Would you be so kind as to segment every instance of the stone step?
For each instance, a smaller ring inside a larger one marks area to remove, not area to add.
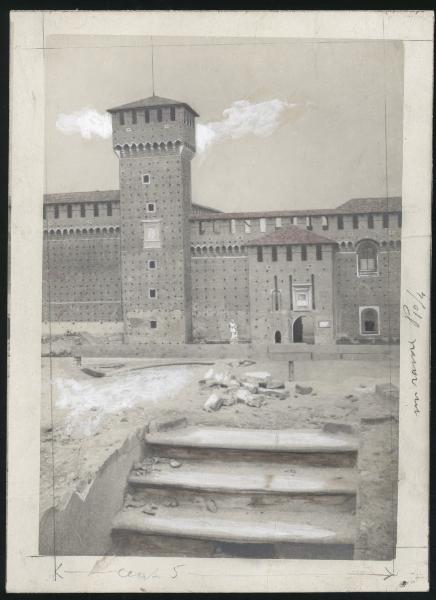
[[[168,536],[193,540],[210,540],[243,544],[354,544],[354,517],[350,515],[340,515],[340,518],[334,518],[330,515],[305,513],[297,515],[271,514],[265,515],[261,510],[253,510],[238,514],[222,511],[218,514],[181,507],[158,507],[155,515],[145,514],[142,508],[127,508],[119,512],[114,519],[112,533],[129,532],[146,536]]]
[[[275,452],[298,453],[323,453],[356,452],[358,448],[358,441],[356,437],[348,434],[335,434],[327,433],[322,430],[309,429],[301,430],[272,430],[229,428],[199,427],[188,427],[170,431],[146,432],[145,437],[146,442],[153,445],[158,445],[197,448],[205,448]]]
[[[356,483],[354,469],[303,467],[265,463],[252,463],[234,462],[229,465],[225,462],[195,461],[175,462],[178,467],[174,469],[169,463],[159,462],[149,467],[147,471],[136,470],[130,473],[128,481],[130,485],[137,487],[165,488],[227,493],[259,494],[263,493],[293,495],[356,495]]]

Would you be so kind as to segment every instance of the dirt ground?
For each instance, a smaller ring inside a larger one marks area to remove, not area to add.
[[[206,365],[182,365],[137,369],[151,361],[122,359],[118,361],[101,359],[101,364],[120,363],[132,369],[117,373],[111,368],[106,368],[107,376],[96,378],[84,373],[72,357],[49,358],[45,356],[42,360],[41,462],[40,514],[54,504],[58,507],[73,490],[83,491],[108,456],[122,445],[127,436],[153,419],[176,412],[186,417],[190,424],[218,425],[249,428],[319,428],[328,422],[356,424],[358,419],[358,404],[355,394],[357,386],[364,385],[369,389],[380,383],[391,381],[398,385],[398,368],[381,361],[312,361],[295,364],[295,382],[314,388],[311,393],[303,395],[292,392],[287,399],[268,398],[266,404],[258,408],[240,404],[222,407],[216,412],[206,412],[203,408],[205,402],[214,390],[200,386],[199,381],[212,366]],[[238,360],[216,361],[212,368],[216,371],[224,370],[232,362],[232,372],[237,376],[247,372],[267,371],[277,380],[288,380],[288,364],[280,361],[262,361],[250,366],[235,366]],[[385,451],[380,440],[379,453]]]

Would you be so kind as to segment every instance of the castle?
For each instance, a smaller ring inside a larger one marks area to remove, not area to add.
[[[83,330],[95,333],[122,333],[125,343],[164,344],[183,344],[195,342],[224,343],[236,340],[255,344],[340,343],[394,342],[399,340],[400,293],[401,197],[351,199],[333,209],[226,213],[191,202],[191,161],[195,154],[195,120],[198,115],[188,104],[155,96],[111,109],[114,150],[119,159],[120,190],[45,195],[44,202],[43,324],[51,323],[52,332]]]

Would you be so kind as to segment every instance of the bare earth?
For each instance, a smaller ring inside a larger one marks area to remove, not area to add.
[[[214,390],[199,385],[199,381],[211,367],[194,365],[158,367],[140,370],[138,366],[147,365],[147,360],[101,360],[101,364],[121,363],[132,370],[111,374],[112,368],[104,369],[109,375],[98,379],[84,373],[71,357],[62,358],[42,358],[41,452],[40,514],[54,504],[58,507],[73,490],[84,490],[107,457],[122,445],[127,436],[153,419],[177,412],[187,418],[190,424],[217,425],[247,428],[318,428],[329,422],[356,424],[358,417],[357,399],[353,393],[362,383],[371,389],[377,384],[391,381],[398,385],[398,368],[381,361],[334,361],[317,361],[296,364],[295,382],[312,387],[313,391],[306,395],[291,393],[289,399],[268,398],[267,403],[258,408],[240,404],[222,407],[216,412],[207,412],[202,407]],[[262,361],[250,366],[231,366],[232,371],[236,376],[253,371],[268,371],[275,379],[285,381],[288,376],[288,363],[276,361]],[[237,365],[238,360],[216,361],[214,371],[228,369],[228,364]],[[374,440],[379,447],[373,449],[379,455],[386,451],[384,440]]]

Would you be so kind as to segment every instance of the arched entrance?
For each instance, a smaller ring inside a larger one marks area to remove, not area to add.
[[[276,331],[274,337],[275,343],[279,344],[280,342],[281,344],[281,333],[280,331]]]
[[[301,316],[294,320],[292,327],[292,339],[293,343],[299,343],[314,344],[314,326],[313,319],[308,316]]]

